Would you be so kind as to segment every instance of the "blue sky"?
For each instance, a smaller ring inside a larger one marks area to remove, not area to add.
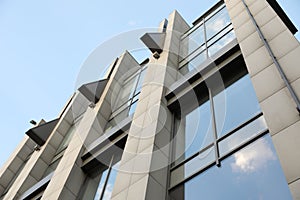
[[[120,33],[140,28],[157,27],[159,22],[176,8],[186,20],[190,23],[215,3],[218,0],[206,1],[192,0],[188,2],[180,0],[171,0],[161,1],[155,0],[142,2],[137,0],[125,1],[99,1],[94,0],[86,1],[55,0],[47,1],[30,0],[26,1],[16,0],[1,0],[0,5],[0,63],[1,71],[0,86],[1,98],[0,103],[2,112],[0,117],[1,121],[0,130],[1,134],[0,149],[0,167],[4,163],[31,126],[29,122],[32,118],[37,121],[43,118],[48,121],[57,117],[67,100],[75,90],[76,80],[82,64],[89,55],[98,45]],[[294,23],[300,30],[300,19],[299,14],[300,0],[278,0]],[[296,37],[300,39],[299,32]]]

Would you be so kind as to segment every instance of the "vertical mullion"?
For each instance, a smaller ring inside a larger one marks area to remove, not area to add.
[[[208,47],[207,40],[206,27],[206,23],[204,22],[206,22],[204,18],[203,19],[203,29],[204,33],[203,31],[204,37],[205,48],[206,54],[206,58],[209,58],[208,53]]]
[[[112,165],[114,157],[114,156],[113,154],[109,165],[109,169],[106,177],[105,182],[103,186],[103,188],[100,196],[100,200],[102,200],[103,199],[106,188],[110,175],[112,169]]]
[[[129,113],[133,100],[135,95],[138,84],[140,79],[141,73],[143,68],[141,68],[141,70],[140,68],[137,76],[138,76],[135,86],[134,85],[134,89],[133,94],[130,100],[130,103],[128,107],[128,113]]]
[[[212,88],[208,88],[209,93],[210,105],[212,116],[212,124],[214,140],[215,156],[216,160],[216,164],[219,168],[221,166],[219,158],[220,158],[219,153],[219,149],[217,140],[218,138],[217,132],[216,121],[214,105],[213,95],[211,89]]]

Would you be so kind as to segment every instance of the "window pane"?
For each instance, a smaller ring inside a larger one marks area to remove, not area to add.
[[[227,133],[235,128],[241,124],[249,120],[255,115],[260,112],[260,107],[251,81],[249,75],[246,75],[240,79],[215,96],[214,99],[214,103],[217,128],[218,135],[219,137]]]
[[[76,130],[76,125],[77,127],[79,123],[77,121],[77,123],[72,125],[69,129],[67,133],[65,134],[64,138],[59,147],[57,151],[57,153],[58,153],[67,147]]]
[[[234,149],[243,143],[250,140],[252,138],[261,132],[267,129],[267,127],[265,121],[263,117],[261,117],[259,118],[236,132],[220,142],[219,141],[219,145],[220,155],[222,156]]]
[[[103,200],[110,200],[112,193],[113,189],[117,174],[120,162],[119,162],[115,164],[111,170],[107,184],[105,190],[103,198]]]
[[[228,44],[233,40],[235,39],[235,35],[233,30],[232,30],[225,35],[223,35],[225,31],[229,31],[226,29],[225,28],[224,32],[220,33],[220,35],[221,36],[218,35],[217,35],[215,39],[214,37],[210,43],[212,43],[218,39],[219,39],[220,36],[222,37],[222,38],[215,43],[211,46],[208,48],[209,56],[211,56],[213,55],[221,49]],[[229,28],[231,28],[230,26]]]
[[[94,196],[94,200],[100,200],[101,194],[104,188],[103,189],[105,181],[108,173],[109,169],[106,169],[103,173],[98,176],[101,176],[100,182],[98,182],[98,186],[96,190],[96,192]]]
[[[206,150],[199,155],[194,158],[181,166],[177,168],[173,171],[171,173],[171,187],[177,184],[181,181],[197,172],[198,171],[205,167],[215,160],[215,156],[214,149],[215,148],[211,147],[210,148]]]
[[[189,55],[191,53],[199,47],[203,45],[204,43],[204,38],[203,25],[202,25],[195,30],[189,35],[182,40],[180,46],[180,56],[182,59]]]
[[[127,81],[122,87],[119,94],[115,105],[113,109],[113,111],[119,107],[120,106],[127,102],[133,95],[136,84],[137,83],[138,75],[135,76],[129,80],[125,80]]]
[[[207,39],[208,40],[220,31],[229,24],[232,22],[230,22],[230,18],[229,16],[226,8],[225,7],[217,13],[212,17],[205,22],[206,27],[206,31]]]
[[[203,51],[200,53],[194,58],[186,64],[180,69],[181,74],[185,75],[186,74],[196,68],[205,61],[206,57],[206,53],[207,52]]]
[[[214,166],[185,183],[171,191],[170,195],[172,200],[197,200],[201,198],[206,200],[215,199],[291,199],[291,195],[279,162],[269,135],[260,139],[224,160],[221,167]]]
[[[133,103],[130,107],[128,115],[130,116],[135,112],[138,100],[137,102],[137,100],[134,102]]]
[[[146,69],[145,69],[141,72],[137,85],[136,90],[134,95],[135,95],[141,91],[142,86],[144,78],[146,73]]]
[[[210,105],[209,100],[185,116],[178,120],[178,128],[175,137],[175,159],[177,163],[185,159],[198,152],[209,144],[213,141],[211,125],[211,118]]]

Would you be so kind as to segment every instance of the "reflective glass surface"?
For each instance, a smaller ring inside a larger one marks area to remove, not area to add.
[[[198,66],[225,46],[235,38],[235,36],[228,12],[225,6],[223,5],[204,19],[197,25],[190,29],[182,38],[180,45],[180,64],[179,71],[184,75],[191,71],[193,69],[198,68]]]
[[[208,43],[215,42],[210,46],[208,48],[209,57],[213,55],[228,44],[233,40],[235,39],[235,35],[233,30],[231,30],[227,33],[224,33],[227,35],[223,35],[224,34],[222,31],[222,37],[215,36],[217,37],[213,38],[211,42]],[[224,32],[228,31],[229,30],[225,29]],[[232,29],[232,27],[230,27],[228,28]]]
[[[265,131],[267,128],[264,118],[265,117],[260,117],[251,123],[240,129],[233,134],[223,140],[219,142],[220,155],[222,156],[227,154],[229,152],[245,142],[250,140],[251,139],[259,133]]]
[[[211,121],[210,102],[208,101],[203,104],[185,116],[178,120],[178,126],[175,138],[176,156],[175,154],[176,163],[177,163],[189,157],[200,150],[205,147],[213,141],[213,137],[211,126]]]
[[[137,72],[131,77],[127,80],[125,82],[116,100],[116,103],[111,114],[109,122],[106,124],[105,131],[110,129],[123,120],[134,113],[137,105],[137,101],[142,87],[147,68],[144,65],[143,69],[141,69]]]
[[[133,96],[136,84],[138,79],[138,75],[135,76],[131,78],[132,79],[126,81],[122,87],[118,96],[117,99],[115,106],[113,111],[125,103]]]
[[[227,133],[238,126],[242,123],[249,120],[256,114],[260,112],[260,107],[249,75],[246,75],[238,80],[221,92],[214,97],[214,104],[216,120],[217,128],[218,135],[219,137]]]
[[[119,162],[118,162],[111,167],[106,167],[106,169],[102,170],[98,170],[98,171],[90,175],[85,184],[84,192],[83,193],[81,197],[81,199],[92,200],[108,200],[112,197],[111,196],[116,178],[119,164]],[[101,198],[101,195],[103,195],[103,198]]]
[[[192,32],[187,36],[183,39],[180,45],[180,56],[181,58],[185,58],[186,56],[190,54],[194,51],[199,47],[203,45],[204,43],[204,34],[203,25],[202,25],[197,28],[197,29]]]
[[[100,174],[100,175],[95,178],[95,181],[98,181],[95,183],[98,183],[98,187],[96,187],[96,191],[94,192],[96,192],[94,196],[93,200],[100,200],[100,198],[104,188],[103,189],[105,181],[106,180],[109,169],[106,169],[105,171]],[[100,182],[99,180],[100,177]]]
[[[206,28],[206,32],[207,40],[208,40],[218,33],[220,31],[225,27],[231,23],[230,18],[228,14],[227,10],[225,7],[219,11],[213,16],[205,22]]]
[[[292,199],[291,195],[272,143],[269,135],[258,139],[258,140],[237,152],[223,161],[221,167],[214,166],[181,185],[171,190],[170,195],[172,200],[196,200],[203,199],[207,200],[214,199],[258,199],[267,200],[271,199],[284,200]]]
[[[110,200],[111,198],[112,193],[115,181],[116,181],[116,178],[119,166],[119,162],[115,164],[111,170],[110,173],[106,187],[104,193],[103,200]]]
[[[144,78],[146,73],[146,69],[142,70],[142,71],[139,78],[136,88],[134,95],[138,94],[141,90]]]
[[[202,51],[191,60],[185,64],[185,65],[180,68],[181,75],[182,74],[184,75],[191,71],[197,67],[205,61],[207,57],[206,56],[206,52],[204,51]]]
[[[214,162],[215,158],[214,150],[213,147],[211,147],[201,153],[185,164],[182,165],[171,172],[171,187],[176,185],[177,184],[181,181],[197,172],[205,167],[211,163]]]

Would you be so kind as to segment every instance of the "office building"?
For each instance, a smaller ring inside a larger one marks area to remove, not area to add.
[[[212,199],[300,199],[300,115],[300,67],[300,45],[294,34],[298,31],[275,0],[227,0],[219,2],[193,22],[192,28],[177,11],[172,12],[167,19],[162,20],[156,32],[141,34],[141,39],[153,54],[142,63],[138,63],[127,50],[112,63],[103,79],[82,85],[68,101],[56,120],[46,122],[42,120],[34,127],[26,132],[26,136],[0,171],[0,199],[111,199],[115,200],[126,199],[169,199],[173,200]]]

